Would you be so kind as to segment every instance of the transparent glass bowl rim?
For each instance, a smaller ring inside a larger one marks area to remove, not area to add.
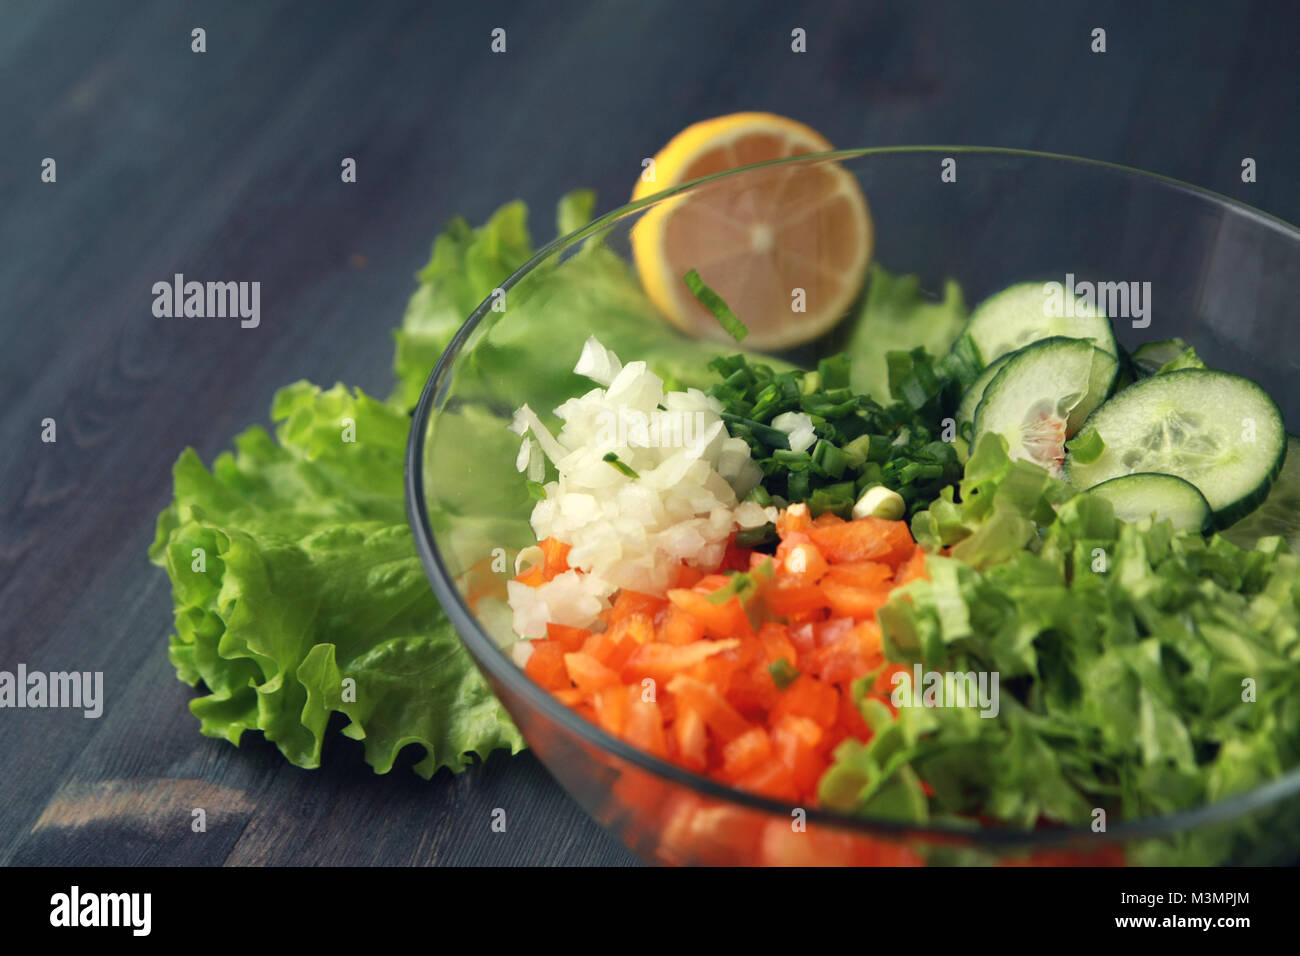
[[[589,746],[702,796],[788,820],[792,806],[734,788],[639,750],[589,722],[532,681],[487,633],[464,601],[444,563],[427,516],[424,488],[425,443],[431,417],[450,387],[452,366],[473,332],[490,312],[494,299],[489,297],[472,312],[444,351],[428,379],[414,412],[407,448],[405,474],[407,512],[418,553],[436,596],[480,666],[532,708]],[[1086,826],[1030,829],[968,826],[946,823],[919,824],[806,808],[809,823],[889,838],[925,837],[980,846],[1056,846],[1083,838],[1111,844],[1225,823],[1300,793],[1299,766],[1268,783],[1220,801],[1167,815],[1120,821],[1099,835]],[[1233,198],[1165,176],[1103,161],[1046,152],[992,147],[952,146],[893,146],[841,150],[783,158],[731,169],[686,182],[616,208],[575,231],[549,242],[500,286],[506,293],[540,264],[565,252],[627,216],[720,179],[735,179],[768,167],[808,165],[890,155],[943,156],[958,154],[1042,161],[1097,169],[1189,195],[1282,233],[1300,247],[1300,228]]]

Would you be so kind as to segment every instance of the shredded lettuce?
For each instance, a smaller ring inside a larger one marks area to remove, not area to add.
[[[900,707],[894,721],[863,679],[856,688],[863,713],[878,733],[869,743],[842,743],[820,789],[826,805],[860,813],[886,813],[914,821],[980,817],[1022,827],[1048,823],[1088,827],[1100,807],[1113,821],[1162,815],[1216,801],[1272,779],[1300,762],[1300,562],[1279,538],[1264,539],[1255,550],[1241,550],[1222,538],[1174,531],[1168,522],[1123,523],[1103,498],[1076,494],[1032,463],[1010,461],[1001,438],[986,435],[972,455],[957,505],[949,492],[912,522],[916,537],[929,551],[951,548],[951,558],[934,552],[927,560],[928,577],[904,586],[878,613],[887,659],[940,672],[998,674],[1000,693],[998,715],[983,718],[975,707]],[[1139,847],[1140,862],[1215,862],[1234,852],[1230,838],[1217,831]],[[918,801],[916,781],[925,781],[934,795]]]

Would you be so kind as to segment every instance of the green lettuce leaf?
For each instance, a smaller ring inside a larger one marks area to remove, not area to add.
[[[398,384],[391,400],[405,408],[414,407],[430,373],[447,344],[476,307],[532,256],[533,248],[527,225],[527,210],[523,202],[515,201],[500,207],[483,226],[473,227],[461,217],[453,219],[435,241],[430,261],[417,276],[419,285],[410,299],[400,328],[395,334],[396,345],[394,369]]]
[[[956,341],[966,322],[967,309],[960,286],[954,279],[945,281],[942,299],[931,299],[921,291],[919,277],[914,275],[893,275],[878,266],[873,266],[865,297],[857,316],[850,318],[850,332],[846,348],[852,359],[851,386],[855,392],[869,395],[885,405],[893,398],[903,400],[903,394],[891,393],[890,369],[886,355],[892,351],[909,352],[922,347],[931,355],[944,355]]]
[[[442,766],[458,771],[498,747],[518,752],[525,743],[472,661],[428,586],[405,519],[402,474],[409,417],[397,408],[337,385],[326,392],[304,382],[278,391],[273,403],[275,437],[255,426],[235,438],[235,452],[219,455],[209,472],[191,448],[174,465],[175,500],[160,516],[150,558],[172,578],[176,630],[170,641],[170,657],[181,679],[192,685],[202,682],[208,692],[190,702],[203,734],[238,744],[246,730],[260,730],[293,764],[318,767],[331,713],[338,711],[349,719],[342,733],[365,744],[365,760],[378,772],[388,772],[402,747],[417,743],[426,754],[413,768],[426,779]]]
[[[672,388],[707,388],[714,380],[708,364],[720,351],[716,343],[685,337],[667,323],[646,296],[634,271],[623,257],[593,239],[562,261],[545,260],[499,299],[500,310],[489,313],[481,325],[472,355],[459,370],[454,388],[460,401],[478,401],[508,419],[514,408],[527,401],[543,417],[565,400],[590,388],[591,382],[571,371],[589,334],[627,361],[642,360]],[[460,220],[453,221],[435,243],[432,261],[418,274],[419,284],[398,330],[395,370],[400,382],[392,400],[406,408],[414,405],[435,362],[473,310],[533,255],[525,207],[517,202],[502,207],[482,226],[475,229]],[[558,235],[566,235],[590,220],[595,195],[589,190],[576,190],[561,199],[557,212]],[[794,368],[789,363],[764,358],[780,371]]]

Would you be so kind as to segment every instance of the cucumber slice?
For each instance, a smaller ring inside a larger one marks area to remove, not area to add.
[[[1154,515],[1160,520],[1169,519],[1177,530],[1203,531],[1209,527],[1212,511],[1208,502],[1195,486],[1181,478],[1165,474],[1143,473],[1122,476],[1105,481],[1087,490],[1087,494],[1103,497],[1111,501],[1117,518],[1127,522],[1135,522]]]
[[[1086,423],[1095,429],[1106,446],[1100,455],[1087,463],[1069,457],[1066,466],[1067,479],[1078,489],[1087,489],[1111,478],[1134,473],[1160,473],[1178,476],[1195,485],[1212,507],[1216,526],[1225,527],[1255,508],[1265,497],[1282,466],[1286,437],[1279,408],[1262,388],[1245,378],[1218,371],[1187,369],[1161,374],[1136,383],[1099,408]]]
[[[958,427],[958,434],[962,434],[964,427],[968,422],[973,424],[977,407],[988,385],[1009,359],[1009,354],[1000,357],[990,364],[981,372],[964,393],[960,402],[955,419]]]
[[[1243,548],[1252,548],[1261,538],[1273,535],[1281,535],[1296,553],[1300,553],[1300,437],[1288,436],[1283,467],[1264,501],[1260,506],[1224,531],[1223,537]]]
[[[1092,345],[1113,356],[1119,355],[1110,321],[1095,308],[1078,299],[1074,303],[1073,315],[1051,315],[1052,297],[1045,291],[1046,283],[1029,282],[1014,285],[985,300],[971,315],[966,331],[972,338],[985,365],[990,365],[998,358],[1039,340],[1060,336],[1090,340]]]
[[[1119,368],[1116,358],[1080,339],[1054,337],[1034,343],[1013,353],[989,383],[976,409],[973,444],[986,432],[998,433],[1006,439],[1012,459],[1028,459],[1048,469],[1056,477],[1060,477],[1066,453],[1064,444],[1108,394]]]

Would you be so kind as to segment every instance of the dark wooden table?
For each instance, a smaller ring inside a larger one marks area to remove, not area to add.
[[[457,212],[477,221],[513,196],[531,203],[538,237],[549,237],[555,198],[579,184],[598,187],[602,210],[624,200],[645,158],[690,120],[741,109],[769,109],[803,118],[841,145],[952,143],[1029,147],[1123,162],[1222,191],[1291,221],[1300,219],[1296,18],[1283,4],[1104,4],[1091,6],[829,2],[801,10],[782,2],[452,4],[436,2],[337,3],[15,2],[0,7],[0,567],[0,669],[103,670],[107,706],[97,721],[66,711],[0,710],[0,863],[17,864],[631,864],[630,856],[583,815],[531,756],[495,757],[465,774],[420,781],[404,767],[377,777],[361,762],[359,744],[336,738],[320,771],[296,770],[253,734],[240,749],[201,737],[164,651],[172,613],[166,578],[145,560],[155,517],[170,495],[170,464],[188,443],[210,461],[245,424],[264,421],[274,388],[302,377],[387,393],[393,328],[440,224]],[[260,280],[262,325],[155,319],[150,286],[175,274]],[[490,832],[491,808],[509,808],[509,834]],[[358,159],[358,183],[339,182],[343,156]],[[1092,27],[1106,28],[1108,53],[1090,53]],[[1257,159],[1258,183],[1240,182],[1242,157]],[[190,832],[191,808],[207,809],[207,833]],[[507,53],[490,53],[490,31],[507,29]],[[808,53],[790,52],[792,28],[807,30]],[[191,53],[191,28],[207,30],[207,53]],[[41,443],[41,419],[56,419],[58,442]],[[57,160],[57,183],[41,182],[42,158]]]

